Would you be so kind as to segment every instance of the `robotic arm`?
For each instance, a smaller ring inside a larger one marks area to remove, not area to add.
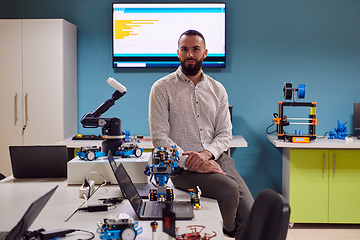
[[[114,136],[121,135],[121,123],[120,119],[116,118],[99,118],[104,113],[111,107],[115,104],[115,101],[119,99],[126,94],[126,87],[125,87],[114,79],[110,77],[107,81],[109,85],[116,89],[111,98],[107,100],[99,106],[92,112],[88,112],[82,117],[81,122],[84,128],[93,128],[102,127],[102,134],[107,135]]]

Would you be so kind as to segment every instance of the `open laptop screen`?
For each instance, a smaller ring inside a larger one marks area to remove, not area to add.
[[[10,231],[6,237],[6,240],[20,240],[25,234],[35,220],[38,216],[55,191],[58,187],[58,185],[52,189],[44,195],[32,203],[16,226]]]
[[[67,164],[68,160],[67,147],[64,145],[37,145],[33,146],[9,146],[13,175],[16,178],[67,178]]]
[[[142,201],[142,200],[135,187],[124,167],[123,164],[120,163],[115,172],[115,176],[118,182],[125,194],[128,199],[136,212],[137,216],[138,215],[141,207]]]
[[[116,171],[117,167],[117,165],[110,150],[108,152],[108,160],[113,171],[114,172]]]

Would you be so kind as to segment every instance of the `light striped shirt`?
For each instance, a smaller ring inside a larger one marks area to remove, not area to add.
[[[160,79],[154,83],[151,89],[149,99],[149,123],[152,140],[154,147],[166,147],[170,149],[172,145],[176,145],[178,149],[180,158],[178,163],[180,167],[184,167],[186,156],[180,155],[185,151],[192,151],[199,152],[206,149],[212,153],[217,160],[221,153],[228,149],[229,144],[232,137],[232,127],[228,105],[228,96],[224,87],[221,83],[215,80],[202,72],[202,80],[195,86],[191,80],[184,75],[179,67],[176,71]]]

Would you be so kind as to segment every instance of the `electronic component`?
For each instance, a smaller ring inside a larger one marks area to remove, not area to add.
[[[76,231],[73,229],[59,229],[61,230],[44,231],[40,232],[39,235],[40,239],[42,240],[46,240],[58,238],[65,237],[67,233],[68,234]]]
[[[87,199],[90,198],[95,188],[95,181],[93,180],[87,180],[87,178],[85,178],[83,185],[80,187],[79,192],[79,196],[80,198],[84,198],[84,195]]]
[[[124,197],[115,197],[111,198],[106,198],[98,199],[98,200],[103,202],[104,204],[108,203],[109,204],[114,204],[121,203],[123,201]]]
[[[108,211],[108,208],[109,206],[105,204],[92,204],[94,205],[89,205],[86,207],[78,208],[78,211],[97,212],[102,211]]]
[[[73,135],[72,140],[103,140],[105,139],[104,136],[100,135],[86,135],[78,134],[74,136]]]
[[[201,195],[201,191],[198,185],[196,188],[197,189],[188,189],[188,191],[190,195],[191,200],[191,204],[192,204],[194,209],[201,209],[200,200]]]

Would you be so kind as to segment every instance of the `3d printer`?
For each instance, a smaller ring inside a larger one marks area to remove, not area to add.
[[[278,139],[288,140],[295,143],[309,143],[311,140],[316,139],[316,127],[317,123],[316,112],[316,102],[296,102],[296,91],[298,98],[305,98],[305,85],[299,84],[297,89],[292,88],[292,83],[285,83],[283,90],[285,99],[290,101],[293,97],[293,102],[278,102],[278,112],[277,117],[273,118],[273,122],[277,125],[277,135]],[[310,113],[308,118],[290,118],[284,115],[284,107],[310,107]],[[308,134],[302,134],[302,131],[295,132],[295,134],[288,134],[283,130],[284,126],[288,126],[291,124],[298,124],[309,125]],[[301,122],[291,122],[293,121],[303,121]]]

